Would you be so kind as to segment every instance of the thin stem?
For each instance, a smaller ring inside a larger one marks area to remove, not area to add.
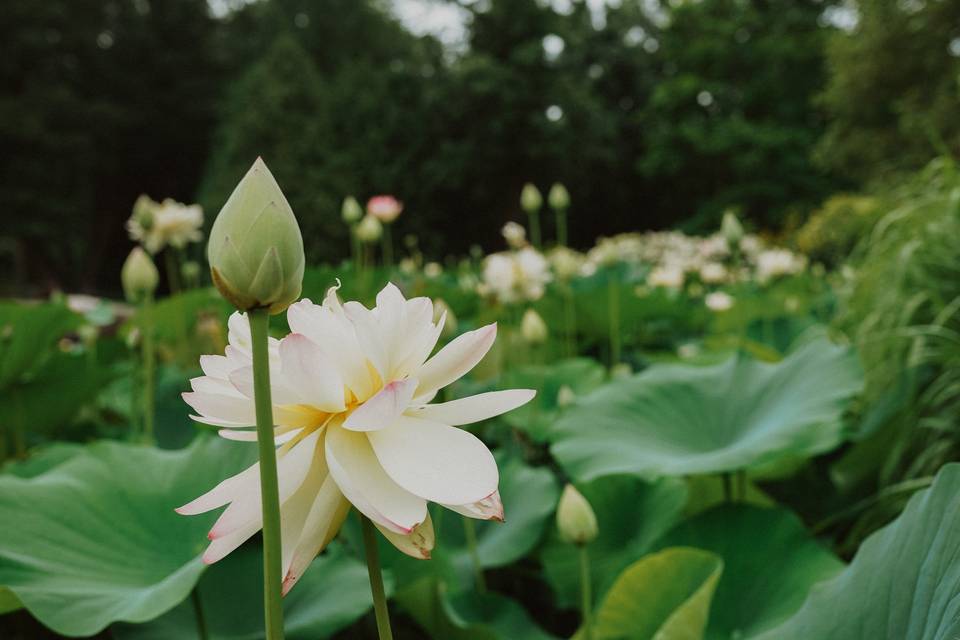
[[[566,325],[566,348],[568,357],[574,357],[577,351],[576,338],[576,320],[574,300],[572,288],[568,282],[563,287],[564,306]]]
[[[151,445],[154,441],[155,393],[155,355],[153,329],[153,315],[152,296],[145,296],[141,309],[141,349],[143,368],[142,410],[143,414],[143,441]]]
[[[393,250],[391,232],[389,223],[385,223],[383,226],[383,232],[381,237],[384,266],[390,269],[393,265]]]
[[[275,443],[274,438],[268,348],[268,339],[269,316],[266,307],[248,311],[252,346],[255,399],[262,503],[264,570],[264,608],[267,640],[283,640],[283,616],[281,600],[281,528]]]
[[[361,244],[356,232],[356,224],[351,224],[349,232],[351,243],[351,251],[354,268],[358,273],[362,270],[361,257]]]
[[[165,268],[167,273],[169,289],[171,294],[179,293],[182,289],[180,280],[179,267],[179,263],[172,247],[168,247],[164,252]]]
[[[539,210],[535,210],[528,213],[528,219],[531,242],[535,248],[540,249],[541,247],[541,235],[539,217]]]
[[[592,606],[591,583],[591,577],[589,555],[587,545],[581,545],[579,548],[580,580],[581,594],[581,610],[582,618],[583,640],[592,640],[592,616],[591,612]]]
[[[745,470],[741,469],[736,472],[737,488],[737,499],[741,502],[745,502],[747,497],[747,475]]]
[[[483,594],[486,590],[485,579],[479,556],[475,526],[473,519],[463,516],[463,521],[466,541],[474,572],[477,591]]]
[[[25,424],[23,400],[21,392],[19,388],[15,387],[11,391],[14,402],[14,420],[13,437],[14,453],[17,458],[26,458],[26,453],[27,449],[26,442],[26,428]]]
[[[208,640],[209,636],[200,598],[198,587],[196,585],[191,592],[191,599],[193,606],[199,640]]]
[[[557,241],[558,246],[565,247],[567,244],[567,218],[565,209],[555,209]]]
[[[619,288],[617,280],[611,270],[608,276],[608,304],[609,326],[610,364],[611,368],[620,362],[620,311]]]
[[[393,640],[380,565],[375,528],[371,521],[365,516],[360,514],[369,579],[373,598],[376,621],[380,640]]]
[[[724,495],[724,499],[726,503],[733,503],[733,497],[732,478],[731,473],[725,471],[722,475],[723,487]]]

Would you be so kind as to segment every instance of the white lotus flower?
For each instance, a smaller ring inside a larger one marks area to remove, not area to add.
[[[135,214],[128,220],[127,227],[131,239],[140,242],[149,253],[155,254],[168,245],[178,248],[182,248],[191,242],[197,242],[202,239],[203,211],[199,204],[187,205],[168,198],[158,205],[152,207],[149,224],[143,224],[143,220]]]
[[[786,249],[769,249],[759,253],[756,258],[756,273],[758,282],[765,283],[777,277],[801,272],[806,267],[806,259]]]
[[[376,308],[368,309],[356,302],[341,303],[332,287],[321,306],[304,299],[288,308],[287,319],[293,332],[281,340],[269,339],[269,354],[281,514],[284,593],[288,592],[316,556],[337,533],[352,503],[399,549],[415,558],[428,558],[435,538],[426,504],[430,500],[471,518],[503,520],[503,509],[498,490],[498,470],[492,454],[476,436],[456,427],[496,416],[528,402],[535,395],[533,390],[496,391],[442,403],[430,403],[440,389],[463,376],[483,358],[497,337],[495,323],[461,335],[429,358],[443,329],[444,317],[434,323],[432,302],[427,298],[407,299],[390,283],[378,294]],[[229,343],[223,356],[201,356],[202,377],[192,380],[192,391],[183,396],[197,412],[194,420],[221,427],[220,435],[230,440],[256,441],[255,418],[250,336],[246,317],[236,312],[229,321]],[[211,563],[223,558],[262,527],[259,475],[256,464],[177,510],[188,516],[230,504],[211,529],[204,562]]]
[[[719,291],[709,293],[704,300],[706,306],[712,311],[719,312],[727,311],[733,307],[735,301],[733,297],[725,292]]]
[[[536,301],[544,295],[546,285],[552,278],[547,260],[540,252],[531,247],[526,247],[518,251],[495,253],[490,255],[485,259],[483,269],[483,291],[493,294],[503,303],[511,303],[521,301]]]
[[[513,221],[509,221],[501,228],[501,233],[510,248],[515,249],[519,249],[523,247],[527,244],[525,227]]]
[[[728,272],[726,268],[723,264],[715,262],[708,262],[701,267],[699,273],[702,281],[709,284],[716,284],[724,282],[728,276]]]
[[[684,285],[685,276],[683,268],[673,264],[660,266],[652,270],[647,278],[647,284],[652,287],[661,287],[673,289],[680,289]]]

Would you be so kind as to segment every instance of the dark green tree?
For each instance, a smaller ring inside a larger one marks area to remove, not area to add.
[[[831,121],[818,149],[818,158],[823,165],[856,180],[879,178],[891,172],[921,168],[936,154],[960,154],[960,81],[960,2],[949,0],[922,2],[895,2],[888,0],[860,0],[857,4],[857,20],[853,30],[836,32],[830,39],[828,49],[828,81],[820,99]]]
[[[0,22],[0,143],[6,151],[0,162],[0,196],[4,209],[3,243],[16,254],[16,270],[21,277],[46,288],[60,287],[117,290],[119,265],[129,249],[123,224],[138,193],[146,192],[156,197],[192,198],[199,170],[205,159],[219,85],[219,66],[213,44],[215,25],[205,0],[174,0],[159,2],[144,0],[52,0],[48,2],[11,1],[4,4],[4,17]]]
[[[823,44],[826,30],[818,23],[825,4],[818,0],[705,0],[679,4],[672,12],[660,36],[658,53],[662,74],[650,100],[640,114],[646,146],[637,163],[646,177],[660,186],[656,204],[657,209],[695,217],[687,224],[699,230],[714,229],[724,208],[738,206],[747,217],[762,225],[777,225],[788,208],[814,206],[835,184],[811,163],[811,151],[825,128],[811,101],[824,82]]]

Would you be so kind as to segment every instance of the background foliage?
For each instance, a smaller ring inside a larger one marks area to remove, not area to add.
[[[775,229],[802,216],[838,188],[855,188],[889,172],[920,167],[935,153],[957,150],[957,2],[858,2],[844,23],[829,0],[704,0],[700,2],[625,2],[609,7],[602,22],[579,0],[563,11],[538,0],[463,2],[467,31],[461,50],[448,50],[432,36],[414,36],[395,20],[388,3],[376,0],[264,0],[226,4],[231,10],[213,15],[205,0],[55,0],[43,3],[15,0],[7,3],[0,31],[0,140],[7,151],[0,163],[0,198],[5,210],[0,243],[4,288],[15,291],[63,288],[115,293],[115,273],[126,251],[121,224],[138,193],[202,202],[211,218],[254,155],[263,154],[286,189],[314,250],[334,262],[348,253],[337,211],[343,196],[395,192],[415,214],[401,219],[398,232],[416,232],[427,255],[464,254],[472,243],[494,247],[498,224],[518,214],[518,189],[528,179],[543,187],[564,180],[573,195],[570,236],[581,242],[621,230],[675,226],[710,230],[726,207],[737,207],[753,224]]]

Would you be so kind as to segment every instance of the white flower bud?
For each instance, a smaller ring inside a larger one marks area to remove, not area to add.
[[[361,219],[363,215],[363,211],[357,200],[352,196],[347,196],[342,203],[341,213],[343,221],[349,225],[353,225]]]
[[[721,232],[727,242],[728,246],[732,249],[738,247],[744,235],[744,230],[740,222],[735,214],[732,210],[727,210],[723,216],[721,226]]]
[[[528,213],[534,213],[540,210],[543,200],[540,192],[534,184],[530,183],[526,183],[522,189],[520,202],[524,211]]]
[[[156,289],[159,281],[159,274],[150,256],[140,247],[135,247],[130,253],[121,270],[121,281],[126,298],[133,303],[139,301],[147,296],[152,295]]]
[[[564,185],[560,183],[554,183],[551,188],[548,195],[549,206],[555,210],[564,211],[570,206],[570,197],[568,192]]]
[[[361,242],[368,243],[373,243],[379,240],[382,235],[383,230],[381,221],[372,215],[367,214],[360,222],[355,229],[356,236]]]
[[[521,321],[521,334],[524,340],[531,344],[541,344],[545,342],[548,336],[548,328],[543,319],[534,309],[530,308],[525,311]]]
[[[591,506],[584,496],[572,484],[567,484],[562,493],[556,514],[558,530],[565,541],[578,546],[588,544],[596,539],[599,532],[595,514]]]
[[[570,406],[576,401],[576,393],[567,385],[562,385],[558,391],[557,398],[557,407],[564,408]]]

